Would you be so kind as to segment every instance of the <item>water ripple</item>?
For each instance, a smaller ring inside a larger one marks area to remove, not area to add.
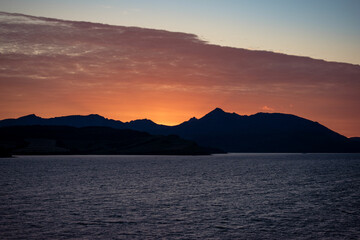
[[[31,156],[0,160],[0,239],[358,239],[360,232],[358,224],[360,220],[360,154],[230,154],[229,155],[197,156]]]

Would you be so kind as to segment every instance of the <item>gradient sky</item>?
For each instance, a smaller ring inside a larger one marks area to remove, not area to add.
[[[259,50],[265,50],[334,61],[360,64],[360,0],[354,0],[150,0],[12,0],[0,0],[0,7],[1,11],[18,13],[72,20],[88,21],[125,26],[135,26],[149,28],[192,33],[211,43],[228,46]]]
[[[317,50],[349,57],[359,57],[359,44],[353,43],[358,40],[359,30],[353,24],[358,17],[354,13],[354,9],[358,4],[354,1],[324,1],[262,1],[191,1],[156,1],[85,1],[43,1],[0,1],[1,11],[16,12],[56,18],[108,23],[127,26],[134,25],[142,27],[171,30],[175,32],[141,28],[116,26],[30,17],[18,15],[0,14],[0,119],[18,117],[33,113],[43,117],[96,113],[106,117],[126,121],[143,118],[148,118],[158,123],[174,125],[193,117],[200,117],[216,107],[220,107],[227,111],[246,115],[258,112],[275,112],[290,113],[316,121],[346,136],[360,136],[360,66],[348,64],[330,62],[263,51],[245,50],[257,48],[246,44],[261,43],[260,49],[279,51],[275,49],[278,40],[293,50],[282,52],[291,53],[298,47],[298,55],[308,55],[312,57],[328,59],[324,56],[319,57],[309,52]],[[216,44],[216,37],[227,45],[236,46],[233,41],[243,48],[223,47]],[[329,58],[330,60],[345,61],[338,58]]]

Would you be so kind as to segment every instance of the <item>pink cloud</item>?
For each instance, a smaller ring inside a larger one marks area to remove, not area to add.
[[[267,106],[266,105],[262,107],[261,110],[268,112],[272,112],[276,110],[275,109]]]

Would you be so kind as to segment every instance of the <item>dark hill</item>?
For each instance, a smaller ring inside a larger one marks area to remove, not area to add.
[[[51,118],[47,119],[39,117],[34,114],[29,114],[31,115],[24,116],[17,119],[7,119],[0,121],[0,126],[17,126],[40,125],[61,126],[84,127],[93,126],[97,126],[117,128],[125,128],[125,124],[123,122],[109,119],[107,119],[97,114],[93,114],[85,116],[77,115],[66,116]]]
[[[182,139],[174,135],[166,136],[153,136],[148,133],[131,130],[123,130],[104,127],[86,127],[80,128],[65,126],[42,126],[35,125],[31,126],[20,126],[4,127],[0,128],[0,148],[4,156],[11,154],[92,154],[130,154],[189,155],[210,154],[209,150],[199,147],[196,143]]]
[[[190,139],[205,146],[215,146],[230,152],[359,152],[360,148],[347,138],[325,127],[318,123],[292,115],[276,113],[260,113],[249,116],[243,116],[233,113],[227,113],[218,108],[199,119],[185,122],[173,128],[171,132],[187,139]]]
[[[107,119],[98,115],[60,117],[47,119],[40,118],[34,115],[30,115],[17,119],[9,119],[0,121],[0,126],[33,125],[62,125],[78,127],[91,126],[104,126],[119,129],[129,129],[147,132],[151,134],[160,135],[169,135],[174,134],[189,140],[194,141],[201,146],[215,148],[219,148],[229,152],[360,152],[360,143],[355,138],[351,139],[345,137],[331,130],[320,124],[294,115],[277,113],[259,113],[248,116],[244,116],[233,113],[228,113],[219,108],[217,108],[199,119],[193,118],[179,125],[171,127],[157,124],[149,120],[137,120],[124,123],[124,122]]]

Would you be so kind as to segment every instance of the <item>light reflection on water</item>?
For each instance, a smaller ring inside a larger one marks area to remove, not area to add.
[[[26,156],[10,159],[0,159],[0,239],[67,239],[71,238],[106,239],[277,239],[332,239],[357,238],[360,234],[360,154],[230,154],[209,156]]]

